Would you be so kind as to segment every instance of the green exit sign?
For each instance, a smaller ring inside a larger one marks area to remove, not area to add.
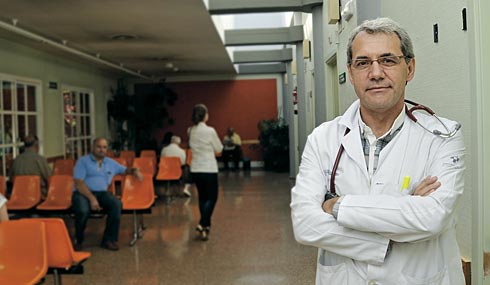
[[[339,77],[339,84],[342,84],[346,82],[346,73],[344,72],[340,74],[339,73],[338,79]]]

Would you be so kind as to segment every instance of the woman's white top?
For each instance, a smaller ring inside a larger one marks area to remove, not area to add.
[[[220,153],[223,148],[221,141],[213,127],[208,126],[203,122],[200,123],[188,129],[189,137],[189,145],[192,151],[191,173],[218,173],[218,167],[216,159],[216,153]]]
[[[0,207],[1,209],[4,205],[5,203],[6,205],[7,200],[1,193],[0,195]]]

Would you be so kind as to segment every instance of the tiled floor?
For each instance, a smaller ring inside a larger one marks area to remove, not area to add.
[[[245,173],[241,172],[224,173],[220,174],[220,194],[213,218],[213,225],[209,241],[205,242],[198,240],[194,230],[199,216],[197,205],[197,194],[194,188],[192,199],[178,198],[168,205],[158,200],[152,214],[145,216],[145,222],[148,228],[134,247],[128,245],[131,238],[132,222],[130,215],[123,215],[120,236],[120,250],[116,252],[107,251],[98,247],[105,223],[104,219],[90,219],[86,235],[85,250],[92,252],[92,257],[86,262],[84,275],[63,275],[63,284],[116,284],[120,285],[139,284],[147,285],[172,284],[314,284],[316,249],[300,245],[294,240],[290,218],[290,181],[287,174],[257,171]],[[48,275],[44,284],[54,284],[52,276]],[[72,231],[72,221],[68,220],[69,226]]]

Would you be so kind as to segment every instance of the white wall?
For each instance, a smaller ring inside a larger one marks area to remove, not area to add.
[[[468,12],[468,16],[469,22],[468,26],[471,36],[469,48],[470,52],[470,59],[471,95],[473,99],[472,110],[472,124],[474,131],[471,142],[472,151],[478,154],[470,163],[473,170],[468,175],[476,186],[472,188],[473,207],[472,211],[473,215],[472,226],[473,239],[472,274],[473,284],[490,284],[490,277],[488,271],[486,278],[482,278],[484,269],[482,265],[483,263],[483,256],[482,252],[490,252],[490,211],[487,205],[490,205],[490,195],[488,190],[489,180],[488,171],[490,168],[490,151],[487,150],[490,143],[490,115],[488,111],[490,108],[490,101],[488,97],[490,90],[490,55],[487,50],[490,50],[490,19],[487,15],[490,10],[490,2],[486,0],[474,0],[469,3]]]
[[[314,104],[315,100],[314,96],[315,92],[314,87],[315,87],[314,68],[313,41],[313,27],[312,14],[303,14],[304,38],[310,42],[310,57],[304,59],[305,67],[305,88],[307,103],[306,107],[307,113],[307,127],[306,131],[309,135],[313,130],[315,126],[315,108]],[[308,53],[306,45],[304,46],[303,51]]]
[[[106,103],[110,96],[110,87],[116,87],[116,76],[106,74],[87,64],[69,60],[35,49],[0,38],[0,73],[21,77],[40,80],[42,84],[41,89],[43,110],[41,119],[43,123],[42,133],[38,134],[43,141],[44,155],[48,157],[64,156],[63,130],[60,126],[60,121],[63,117],[61,86],[66,85],[80,87],[94,91],[95,119],[95,126],[96,136],[108,136],[108,132]],[[48,89],[49,82],[58,82],[58,89]]]

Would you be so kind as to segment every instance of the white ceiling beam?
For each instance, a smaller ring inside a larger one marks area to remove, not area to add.
[[[208,9],[211,15],[226,14],[251,13],[274,12],[285,12],[294,11],[310,13],[313,7],[320,5],[323,5],[323,0],[245,0],[247,1],[239,0],[208,0],[209,4]]]
[[[284,63],[275,63],[271,64],[239,64],[238,67],[238,73],[241,74],[260,74],[281,73],[286,73],[286,64]]]
[[[291,44],[303,41],[304,37],[303,30],[303,25],[298,25],[284,28],[273,28],[251,29],[245,29],[225,30],[224,40],[225,46],[254,45],[263,45],[286,44]]]
[[[292,61],[293,57],[292,48],[283,48],[285,49],[269,50],[265,50],[243,51],[235,51],[233,55],[235,65],[236,64],[240,63],[269,62],[285,62]]]

